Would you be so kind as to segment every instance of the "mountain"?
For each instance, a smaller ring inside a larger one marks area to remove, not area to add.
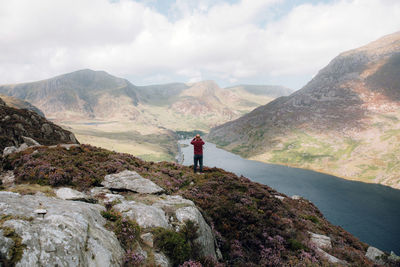
[[[148,160],[174,160],[177,151],[175,131],[187,131],[200,130],[207,133],[210,128],[241,116],[259,106],[269,102],[276,97],[287,93],[287,89],[274,86],[242,86],[235,88],[220,88],[214,81],[205,81],[189,84],[177,83],[142,86],[136,86],[126,80],[111,75],[103,71],[96,71],[85,69],[37,82],[0,86],[0,93],[18,98],[31,103],[43,111],[46,117],[73,131],[82,142],[122,152],[132,153]]]
[[[9,106],[0,97],[0,150],[2,153],[5,147],[14,146],[19,146],[25,142],[25,137],[33,138],[36,141],[43,145],[55,145],[61,143],[78,143],[73,133],[67,131],[42,117],[35,112],[25,109],[17,109]]]
[[[111,75],[103,71],[94,71],[85,69],[38,82],[0,86],[0,93],[15,97],[29,102],[40,108],[47,117],[61,121],[73,121],[85,119],[108,120],[123,120],[145,122],[149,123],[160,117],[145,111],[159,107],[164,108],[161,112],[172,111],[174,117],[184,116],[184,120],[193,120],[193,117],[203,120],[202,124],[214,126],[220,123],[225,122],[246,112],[279,96],[287,94],[288,88],[269,86],[242,86],[226,89],[220,88],[214,81],[206,81],[190,84],[177,83],[145,86],[135,86],[128,81]],[[157,120],[156,125],[165,127],[163,120]],[[173,118],[180,121],[183,118]]]
[[[385,184],[400,189],[400,180],[398,176],[400,169],[400,160],[397,156],[400,151],[400,147],[397,141],[400,136],[400,31],[384,37],[365,46],[345,52],[336,57],[305,86],[289,96],[278,98],[266,105],[260,107],[236,120],[226,123],[211,130],[208,139],[227,149],[249,158],[267,162],[283,164],[322,171],[346,178]]]
[[[137,116],[138,112],[135,107],[137,106],[138,100],[136,87],[126,80],[112,76],[103,71],[94,71],[85,69],[41,81],[29,83],[0,86],[0,93],[12,96],[29,102],[41,109],[48,118],[60,120],[68,120],[97,118],[101,119],[106,118],[120,118],[133,119]]]
[[[44,113],[39,109],[28,102],[22,100],[17,98],[5,95],[0,94],[0,97],[8,106],[19,109],[25,109],[30,110],[35,112],[41,116],[44,117]]]

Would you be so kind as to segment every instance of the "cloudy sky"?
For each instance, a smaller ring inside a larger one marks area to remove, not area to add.
[[[380,37],[400,30],[400,0],[394,0],[165,0],[0,0],[0,84],[34,81],[85,68],[104,70],[114,75],[125,78],[138,85],[173,82],[193,82],[201,80],[216,80],[222,87],[243,83],[258,84],[279,84],[296,89],[300,88],[334,57],[341,52],[363,45]]]

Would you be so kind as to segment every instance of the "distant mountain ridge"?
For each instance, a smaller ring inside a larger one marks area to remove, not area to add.
[[[397,177],[400,172],[400,162],[394,156],[400,148],[395,141],[400,131],[397,123],[400,119],[400,32],[387,36],[360,48],[345,52],[336,57],[311,80],[306,86],[287,97],[280,97],[240,118],[212,129],[208,138],[226,148],[249,158],[270,162],[286,164],[332,173],[339,176],[371,182],[377,182],[400,188],[400,181]]]
[[[215,117],[214,125],[227,121],[249,111],[260,104],[268,102],[278,95],[286,95],[290,90],[286,88],[275,86],[242,86],[235,88],[220,88],[214,81],[205,81],[191,84],[177,83],[143,86],[136,86],[125,79],[118,78],[103,71],[96,71],[84,69],[37,82],[0,86],[0,93],[18,98],[29,102],[40,108],[49,118],[63,121],[89,119],[105,120],[152,121],[143,113],[152,107],[167,107],[178,114],[186,116],[210,116]],[[241,99],[241,92],[255,99],[261,96],[260,100],[252,101],[248,99]]]
[[[141,86],[137,86],[124,79],[113,76],[103,71],[96,71],[85,69],[35,82],[0,86],[0,93],[18,98],[31,103],[43,111],[47,118],[72,130],[82,142],[121,152],[130,153],[148,160],[174,160],[177,148],[175,131],[189,132],[196,130],[208,132],[210,128],[241,116],[257,107],[273,100],[279,91],[277,87],[270,88],[266,85],[264,93],[263,87],[257,86],[256,93],[251,93],[252,89],[245,86],[234,88],[220,88],[214,81],[204,81],[190,84],[176,83]],[[287,94],[284,88],[282,95]]]

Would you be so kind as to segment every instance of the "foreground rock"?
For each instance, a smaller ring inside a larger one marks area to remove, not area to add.
[[[101,184],[105,187],[114,190],[127,190],[139,193],[151,194],[160,193],[164,191],[164,190],[153,182],[140,176],[137,172],[133,171],[125,170],[125,171],[115,174],[106,175],[103,182]]]
[[[3,222],[0,226],[1,230],[13,229],[18,236],[22,239],[23,253],[16,266],[121,266],[124,252],[114,234],[104,228],[105,220],[100,214],[102,206],[79,202],[62,200],[40,196],[34,196],[30,195],[22,196],[18,194],[7,192],[0,192],[0,212],[3,216]],[[1,246],[1,257],[8,255],[13,248],[13,244],[2,235],[0,235],[0,244],[6,244]],[[42,203],[47,212],[43,220],[37,216],[33,211]]]
[[[324,250],[327,249],[332,249],[331,238],[327,236],[309,232],[310,236],[310,243],[314,245],[316,249],[322,258],[324,258],[330,262],[330,263],[337,264],[344,266],[349,265],[346,261],[339,259],[331,255]]]
[[[123,201],[113,207],[115,209],[131,219],[135,220],[141,228],[146,229],[157,227],[161,227],[167,229],[174,229],[177,231],[182,227],[187,220],[193,221],[199,228],[197,233],[199,237],[195,240],[198,244],[200,249],[199,255],[206,257],[208,256],[216,259],[217,257],[214,238],[210,227],[207,223],[198,209],[192,201],[185,199],[180,196],[154,196],[141,201],[141,196],[136,196],[135,201]],[[153,242],[149,240],[146,242],[150,243]],[[146,204],[142,202],[148,202]]]
[[[384,252],[374,247],[370,246],[367,251],[365,256],[377,264],[378,264],[382,265],[386,263],[385,262],[381,257],[385,254]]]

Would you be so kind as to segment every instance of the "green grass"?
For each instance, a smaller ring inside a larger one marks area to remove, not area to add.
[[[381,141],[385,141],[395,136],[396,136],[400,135],[400,129],[394,129],[386,131],[384,133],[380,138]]]

